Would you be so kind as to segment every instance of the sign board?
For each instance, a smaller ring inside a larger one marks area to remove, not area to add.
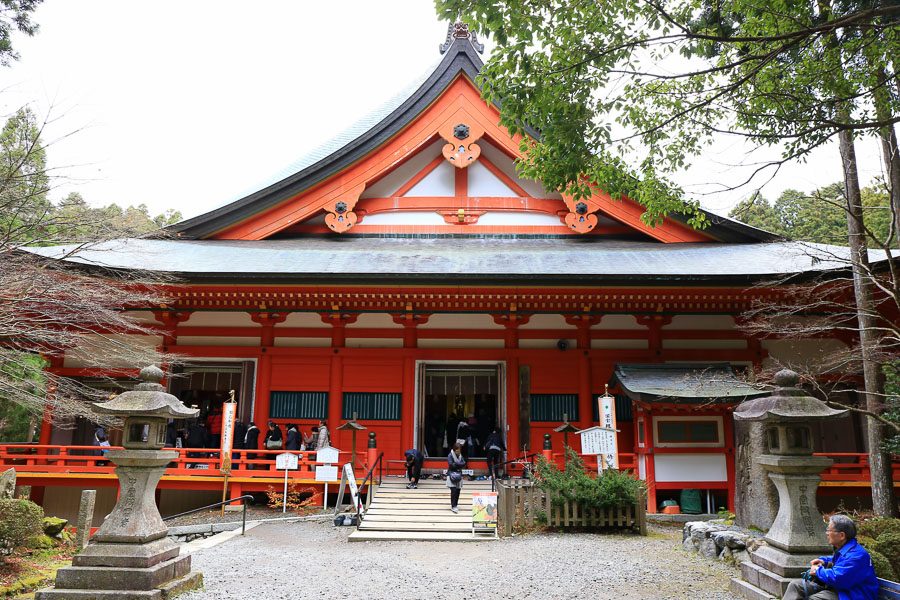
[[[275,465],[276,463],[276,470],[294,470],[298,469],[299,463],[298,457],[296,454],[288,453],[281,453],[276,456]]]
[[[498,496],[497,492],[482,492],[474,491],[472,494],[472,523],[473,533],[479,531],[483,532],[487,531],[496,534],[498,518]]]
[[[229,473],[231,469],[231,456],[233,445],[235,419],[237,406],[237,402],[224,402],[223,407],[220,458],[221,456],[221,465],[220,469],[222,473]]]
[[[338,463],[339,457],[339,450],[333,447],[328,446],[317,450],[316,453],[316,462],[323,464],[334,464]]]
[[[618,468],[618,452],[617,437],[615,434],[617,427],[615,407],[615,397],[608,394],[605,394],[598,397],[598,404],[600,424],[601,429],[607,431],[601,438],[601,450],[598,454],[602,455],[602,460],[598,456],[598,469],[601,470],[606,467]]]
[[[321,482],[331,482],[338,481],[338,467],[330,465],[316,465],[315,480]]]
[[[616,430],[607,428],[595,426],[578,432],[581,437],[582,454],[589,454],[598,455],[598,470],[602,471],[607,466],[618,467],[617,455]]]
[[[361,503],[359,497],[359,491],[355,475],[353,471],[352,464],[348,463],[343,466],[343,474],[347,481],[347,483],[350,489],[352,502],[354,507],[361,507]]]

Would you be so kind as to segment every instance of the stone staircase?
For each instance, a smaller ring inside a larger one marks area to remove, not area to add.
[[[471,524],[471,500],[473,491],[491,491],[491,481],[464,481],[458,507],[460,512],[456,514],[450,511],[450,491],[443,480],[422,480],[417,489],[406,489],[406,477],[387,477],[377,489],[358,529],[349,536],[350,542],[365,541],[411,540],[432,541],[478,541],[495,539],[486,535],[473,536]]]

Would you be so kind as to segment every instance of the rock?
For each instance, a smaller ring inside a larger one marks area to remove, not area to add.
[[[683,548],[687,551],[695,552],[699,549],[694,544],[692,538],[688,537],[683,540]]]
[[[30,543],[30,547],[38,549],[48,549],[54,547],[54,540],[49,535],[43,534],[34,537]]]
[[[719,552],[714,540],[710,538],[705,538],[700,544],[700,553],[707,558],[714,559],[718,557],[718,552]]]
[[[721,551],[718,556],[719,560],[727,562],[733,560],[733,554],[730,548],[726,546]]]
[[[44,534],[50,537],[56,537],[62,532],[68,523],[68,520],[55,517],[44,517],[42,525]]]
[[[711,533],[711,537],[715,539],[717,545],[721,548],[727,547],[733,550],[736,549],[744,549],[749,536],[738,532],[725,530]]]
[[[751,560],[750,554],[745,550],[733,550],[732,553],[732,557],[736,564],[740,565],[742,562],[746,562]]]
[[[16,482],[16,472],[14,468],[10,468],[2,473],[0,476],[0,499],[13,499],[15,494]]]

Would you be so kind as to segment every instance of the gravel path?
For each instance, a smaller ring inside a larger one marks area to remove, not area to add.
[[[580,534],[537,534],[479,543],[443,542],[383,542],[347,543],[351,527],[334,527],[329,523],[305,522],[288,524],[265,524],[222,544],[194,554],[193,567],[203,572],[207,589],[179,597],[184,600],[266,600],[306,598],[327,599],[337,598],[442,599],[547,599],[596,598],[623,600],[653,599],[736,600],[728,591],[729,578],[737,572],[729,566],[704,560],[681,549],[681,531],[673,528],[651,528],[651,536]]]

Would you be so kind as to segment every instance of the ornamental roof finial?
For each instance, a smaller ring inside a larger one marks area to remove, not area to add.
[[[456,39],[467,39],[478,53],[483,54],[484,50],[484,45],[478,41],[476,33],[470,30],[468,24],[459,20],[454,23],[449,23],[445,42],[438,47],[441,54],[445,54]]]

